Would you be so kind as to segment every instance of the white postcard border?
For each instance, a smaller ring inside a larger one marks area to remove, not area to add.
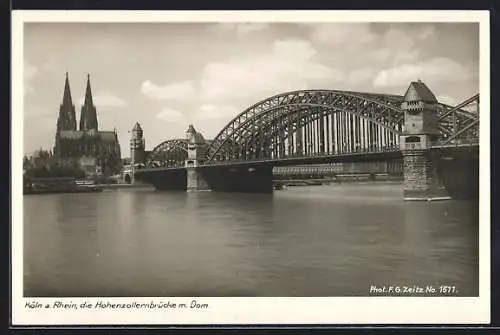
[[[489,11],[237,11],[179,11],[12,11],[12,154],[11,158],[12,180],[12,325],[63,325],[90,324],[101,325],[124,324],[348,324],[477,324],[490,322],[490,141],[489,126],[490,122]],[[25,22],[480,22],[480,92],[481,96],[480,161],[480,272],[480,294],[478,298],[441,297],[420,298],[414,297],[393,297],[253,298],[158,298],[46,298],[32,299],[23,297],[23,200],[22,187],[23,125],[23,62],[23,26]],[[56,301],[79,305],[87,301],[94,304],[100,301],[117,304],[144,303],[186,303],[188,308],[136,309],[132,308],[106,309],[61,309],[27,308],[26,304],[34,301],[52,305]],[[208,308],[189,308],[194,299],[199,304],[208,304]]]

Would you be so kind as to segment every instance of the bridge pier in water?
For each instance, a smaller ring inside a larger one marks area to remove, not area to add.
[[[185,161],[186,175],[186,189],[188,192],[197,191],[209,191],[210,189],[202,174],[200,173],[199,164],[200,160],[204,158],[204,153],[200,150],[204,140],[200,133],[196,132],[196,131],[192,125],[190,125],[186,133],[187,141],[187,160]]]
[[[141,173],[141,171],[136,172],[135,180],[145,183],[149,184],[154,185],[155,189],[161,191],[165,190],[178,191],[185,191],[187,188],[187,169],[165,169],[163,170],[159,170],[152,173]]]
[[[239,166],[210,166],[212,167],[199,168],[198,173],[202,175],[208,186],[211,190],[219,192],[230,192],[253,193],[273,193],[273,170],[272,166],[261,166],[257,167]]]
[[[444,185],[443,185],[437,170],[436,162],[432,159],[430,151],[418,150],[409,150],[404,152],[403,165],[404,182],[403,183],[403,196],[405,201],[418,200],[445,200],[450,199],[450,195]]]
[[[209,191],[211,190],[203,176],[198,166],[186,166],[186,191],[190,192],[197,191]]]

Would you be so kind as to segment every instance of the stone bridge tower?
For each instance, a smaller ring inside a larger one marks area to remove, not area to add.
[[[403,188],[405,200],[435,200],[448,198],[445,188],[440,185],[435,162],[432,158],[430,149],[439,136],[437,106],[437,100],[435,96],[432,92],[422,81],[418,80],[417,82],[412,82],[407,90],[401,107],[404,111],[404,131],[400,138],[400,144],[403,155],[403,161],[404,183]]]
[[[143,135],[143,131],[141,126],[137,121],[131,131],[130,146],[130,156],[136,163],[144,161],[145,157],[145,141]]]
[[[131,158],[130,169],[124,172],[124,182],[133,184],[135,181],[135,164],[144,162],[145,158],[145,141],[143,137],[143,132],[142,128],[138,122],[136,122],[131,131],[130,144],[130,160]]]
[[[193,125],[189,125],[186,135],[187,143],[187,161],[186,159],[185,164],[187,175],[187,191],[201,191],[210,190],[202,175],[201,170],[198,165],[204,161],[206,154],[205,150],[206,142],[203,136],[194,129]]]

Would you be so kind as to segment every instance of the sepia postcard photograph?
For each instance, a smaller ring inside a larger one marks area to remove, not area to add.
[[[487,12],[370,12],[300,11],[222,12],[41,12],[13,11],[13,140],[12,160],[13,186],[13,320],[21,324],[106,324],[393,323],[489,323],[489,203],[489,24]]]

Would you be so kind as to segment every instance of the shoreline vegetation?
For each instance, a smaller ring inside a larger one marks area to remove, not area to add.
[[[55,193],[96,192],[103,191],[99,184],[113,184],[118,182],[116,176],[111,175],[111,171],[105,171],[100,176],[96,172],[90,173],[79,167],[76,163],[72,166],[62,166],[58,164],[52,152],[41,149],[30,156],[24,156],[23,161],[23,194],[30,194]]]

